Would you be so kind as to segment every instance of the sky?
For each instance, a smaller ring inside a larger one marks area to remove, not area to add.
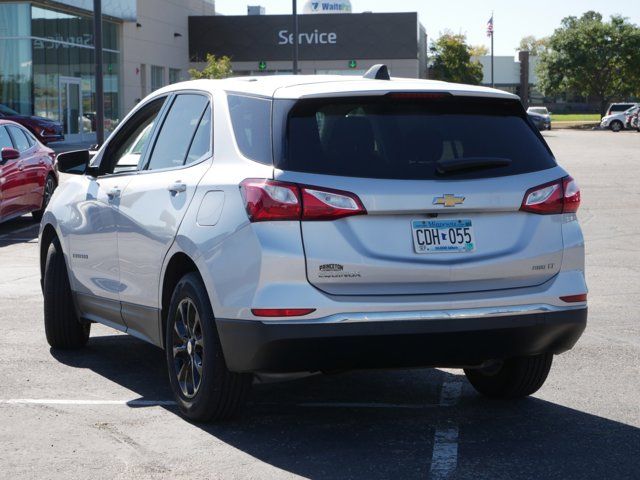
[[[429,38],[434,38],[446,30],[466,34],[470,45],[490,45],[490,40],[486,35],[486,27],[492,11],[494,12],[494,54],[499,55],[514,55],[521,38],[528,35],[542,37],[550,35],[560,24],[561,19],[569,15],[578,16],[589,10],[599,11],[606,18],[615,13],[629,18],[631,22],[640,25],[640,0],[487,0],[351,0],[354,13],[366,11],[379,12],[418,12],[420,22],[425,26]],[[217,13],[228,15],[246,15],[248,4],[265,6],[267,14],[287,14],[291,12],[292,0],[215,0]],[[300,12],[306,0],[298,0],[298,9]]]

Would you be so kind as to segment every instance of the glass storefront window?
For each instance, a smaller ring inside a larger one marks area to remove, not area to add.
[[[0,3],[0,104],[10,108],[22,114],[31,114],[32,64],[31,44],[28,38],[22,39],[18,37],[28,37],[30,33],[30,4],[4,4]]]
[[[173,84],[181,81],[181,70],[179,69],[170,68],[169,71],[169,84]]]
[[[164,67],[152,65],[151,68],[151,90],[154,91],[164,86]]]
[[[95,131],[95,94],[93,21],[90,15],[82,16],[30,5],[26,3],[0,4],[0,103],[28,115],[33,114],[58,121],[84,135]],[[119,117],[119,25],[104,20],[103,27],[105,110],[105,129],[109,131],[116,127]],[[69,105],[75,105],[71,121]]]

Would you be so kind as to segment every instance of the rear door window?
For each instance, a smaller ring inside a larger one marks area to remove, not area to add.
[[[206,96],[197,94],[178,94],[165,118],[155,143],[147,168],[153,170],[179,167],[185,164],[188,152],[197,129],[204,112],[208,108],[209,101]]]
[[[27,137],[20,128],[13,126],[8,126],[10,133],[14,140],[17,150],[21,152],[28,150],[31,146],[31,145]]]
[[[529,123],[524,109],[517,100],[490,99],[474,97],[456,97],[448,95],[392,94],[379,97],[360,97],[301,100],[295,103],[288,113],[283,143],[276,153],[276,167],[285,170],[344,176],[391,179],[444,179],[485,178],[521,174],[554,167],[556,163],[545,142]],[[439,167],[447,162],[476,161],[485,166],[451,170],[444,175]]]
[[[211,112],[211,105],[209,105],[203,114],[190,146],[185,164],[189,164],[194,163],[207,156],[211,153],[211,139],[212,135]]]
[[[14,148],[12,141],[5,127],[4,126],[0,126],[0,150],[3,148]]]

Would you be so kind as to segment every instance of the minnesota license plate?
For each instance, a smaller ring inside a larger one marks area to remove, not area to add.
[[[416,253],[446,253],[473,252],[475,249],[475,240],[472,222],[470,219],[442,220],[415,220],[411,221],[414,249]]]

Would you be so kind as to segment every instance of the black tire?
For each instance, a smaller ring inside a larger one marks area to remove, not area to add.
[[[53,175],[49,174],[46,179],[43,192],[43,200],[42,205],[40,210],[34,211],[33,210],[32,215],[35,221],[40,222],[53,193],[57,187],[57,183]]]
[[[252,375],[230,372],[226,366],[217,330],[213,313],[203,281],[197,273],[189,273],[184,276],[175,287],[167,314],[165,337],[165,348],[168,372],[174,397],[182,414],[191,420],[199,422],[217,421],[227,419],[237,415],[244,405],[248,396],[252,381]],[[181,318],[188,318],[187,322],[183,322]]]
[[[58,240],[54,239],[48,249],[44,274],[44,322],[47,341],[52,348],[59,349],[73,349],[82,347],[87,343],[90,333],[91,324],[87,322],[81,322],[78,318],[74,306],[63,253]]]
[[[474,388],[483,395],[494,398],[518,398],[530,395],[537,391],[545,382],[552,364],[553,355],[549,353],[535,356],[514,358],[502,361],[500,365],[484,369],[464,369],[465,375]]]
[[[624,126],[621,121],[615,120],[612,123],[611,121],[610,127],[611,131],[616,132],[623,130]]]

